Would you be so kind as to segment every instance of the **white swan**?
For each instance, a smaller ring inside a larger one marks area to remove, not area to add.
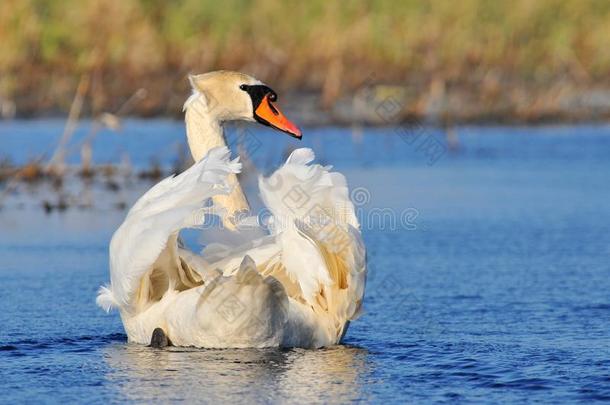
[[[233,72],[220,71],[190,77],[193,93],[185,104],[188,143],[196,163],[181,175],[167,178],[153,187],[136,202],[113,237],[110,246],[110,285],[101,288],[96,302],[107,311],[114,306],[119,310],[129,341],[148,345],[157,330],[174,345],[216,348],[233,347],[320,347],[339,343],[350,321],[357,317],[361,309],[366,277],[365,253],[357,221],[344,176],[312,162],[315,154],[309,149],[296,149],[285,164],[269,177],[259,179],[260,194],[271,214],[269,232],[245,241],[237,223],[252,223],[253,218],[237,221],[236,213],[250,209],[236,176],[242,167],[238,159],[232,160],[223,135],[222,123],[231,120],[257,121],[301,138],[300,130],[285,118],[274,103],[277,97],[273,90],[249,76]],[[200,255],[183,248],[178,235],[181,229],[201,226],[205,215],[217,213],[224,211],[224,223],[241,242],[208,245]],[[209,198],[214,204],[203,207]]]

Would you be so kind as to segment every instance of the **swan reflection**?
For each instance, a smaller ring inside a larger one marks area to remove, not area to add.
[[[117,387],[122,398],[139,402],[174,401],[180,400],[205,402],[234,400],[247,403],[251,401],[264,402],[290,399],[295,402],[344,402],[361,398],[360,383],[366,372],[368,352],[364,349],[351,346],[339,346],[318,350],[243,349],[205,350],[173,347],[161,350],[133,344],[116,344],[106,347],[104,354],[108,367],[107,379],[111,385]]]

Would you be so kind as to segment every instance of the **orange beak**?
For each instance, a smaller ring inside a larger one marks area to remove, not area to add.
[[[270,94],[266,94],[255,111],[255,118],[264,125],[267,125],[286,133],[298,139],[302,139],[302,132],[295,124],[288,120],[269,98]]]

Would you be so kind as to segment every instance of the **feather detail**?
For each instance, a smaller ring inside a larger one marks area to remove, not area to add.
[[[166,178],[152,188],[139,199],[129,212],[125,220],[113,236],[110,246],[111,283],[109,287],[102,287],[97,303],[105,309],[116,307],[126,310],[133,310],[137,301],[137,292],[141,285],[141,279],[149,270],[166,247],[170,236],[184,228],[195,227],[201,224],[205,213],[202,202],[216,195],[229,193],[230,189],[225,182],[228,174],[240,172],[241,166],[238,159],[230,160],[230,151],[225,147],[211,149],[207,156],[180,175]]]
[[[331,312],[339,319],[348,320],[358,312],[364,291],[366,267],[363,261],[364,247],[360,242],[359,224],[355,215],[354,207],[350,199],[346,180],[342,174],[331,171],[331,166],[325,167],[312,163],[315,157],[312,149],[305,148],[294,150],[283,166],[267,178],[258,178],[261,197],[273,216],[271,223],[281,254],[281,261],[289,278],[299,286],[304,300],[311,305],[318,305],[325,311]]]
[[[98,295],[96,299],[96,304],[102,308],[102,309],[108,313],[111,309],[119,306],[119,305],[114,296],[111,290],[106,286],[101,286],[98,291]]]
[[[286,164],[306,165],[312,162],[315,158],[315,154],[312,149],[308,148],[300,148],[293,151],[287,159]]]

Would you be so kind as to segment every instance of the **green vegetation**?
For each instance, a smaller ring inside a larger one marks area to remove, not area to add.
[[[492,97],[495,89],[543,87],[560,82],[587,88],[608,84],[610,76],[610,1],[520,0],[507,1],[467,0],[456,1],[374,0],[331,1],[219,0],[1,0],[0,5],[0,97],[16,101],[19,111],[34,112],[68,109],[76,86],[83,74],[91,76],[92,99],[87,108],[94,112],[118,106],[138,88],[147,88],[150,95],[140,107],[140,113],[162,113],[173,110],[181,103],[186,92],[185,74],[222,68],[245,71],[271,83],[279,90],[321,91],[323,101],[329,105],[339,97],[372,80],[379,83],[409,85],[418,91],[439,80],[450,87],[466,87],[475,92],[482,86]]]

